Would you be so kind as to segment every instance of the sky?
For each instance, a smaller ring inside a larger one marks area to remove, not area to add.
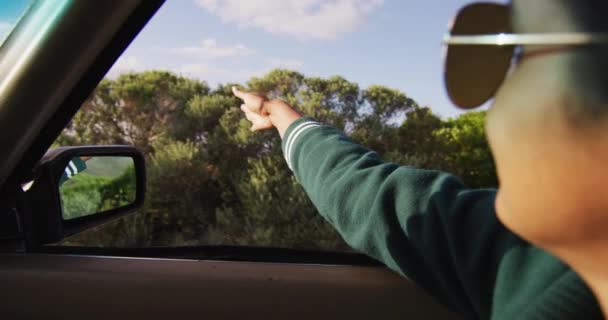
[[[219,83],[234,82],[243,83],[253,76],[262,76],[270,70],[279,67],[297,70],[307,76],[327,77],[338,74],[364,88],[375,83],[401,90],[422,105],[431,107],[434,112],[444,117],[454,117],[460,113],[448,99],[443,83],[442,38],[451,19],[458,9],[472,1],[456,0],[219,0],[168,0],[126,51],[110,72],[111,77],[123,72],[153,69],[167,69],[183,75],[204,80],[213,86]]]
[[[18,20],[27,8],[31,2],[31,0],[11,0],[7,1],[0,1],[0,45],[4,40]]]
[[[364,88],[375,83],[401,90],[422,105],[431,107],[433,111],[443,117],[454,117],[460,113],[448,99],[443,83],[442,38],[453,15],[471,0],[191,0],[167,0],[161,8],[115,64],[107,76],[114,77],[124,72],[163,69],[207,81],[211,86],[228,82],[244,83],[253,76],[261,76],[275,68],[289,68],[310,76],[326,77],[340,75]],[[29,0],[11,0],[0,3],[0,40],[11,22],[11,17]]]

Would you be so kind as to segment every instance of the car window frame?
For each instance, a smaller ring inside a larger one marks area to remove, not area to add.
[[[81,75],[77,84],[57,109],[28,148],[18,165],[0,189],[0,198],[14,190],[14,186],[25,177],[29,177],[34,166],[81,107],[85,100],[103,78],[115,62],[162,5],[165,0],[143,0],[119,29],[105,48],[101,51],[97,57]],[[115,248],[81,247],[58,245],[43,245],[26,245],[26,251],[44,253],[136,257],[177,258],[237,261],[292,263],[306,263],[330,265],[347,265],[382,266],[379,262],[360,253],[268,247],[244,246],[210,246],[155,248]],[[24,221],[36,217],[25,217]]]
[[[83,102],[103,78],[106,73],[164,2],[164,0],[131,0],[120,3],[120,8],[113,3],[81,2],[70,2],[72,7],[66,8],[66,17],[71,12],[72,16],[56,24],[55,28],[63,27],[63,30],[49,30],[48,38],[38,51],[25,57],[18,65],[14,65],[12,60],[4,60],[0,62],[4,64],[0,73],[5,81],[8,73],[14,73],[11,80],[0,93],[0,99],[3,103],[0,113],[0,122],[10,123],[11,117],[20,116],[25,120],[40,121],[38,113],[47,109],[53,110],[49,118],[40,125],[23,126],[21,122],[4,128],[16,136],[0,139],[0,147],[6,151],[17,152],[21,149],[25,149],[16,162],[6,158],[0,160],[0,167],[6,171],[6,175],[0,175],[0,204],[9,204],[22,199],[20,183],[36,174],[32,170],[60,133],[80,108]],[[47,55],[49,59],[62,53],[53,50],[72,48],[71,39],[57,34],[66,29],[76,27],[86,19],[78,18],[78,13],[85,10],[94,11],[97,7],[104,8],[106,16],[112,16],[121,12],[125,16],[124,20],[116,19],[108,23],[95,26],[91,32],[112,26],[112,30],[117,30],[107,39],[94,39],[100,42],[93,58],[89,42],[84,46],[88,51],[81,56],[76,52],[71,52],[75,57],[73,63],[80,63],[84,66],[71,74],[59,76],[60,80],[47,82],[50,92],[54,87],[59,91],[67,92],[63,98],[57,97],[46,105],[33,102],[44,98],[35,96],[35,84],[39,84],[46,79],[27,79],[33,74],[44,72],[46,66],[35,60],[42,54]],[[13,56],[18,56],[19,52],[36,34],[26,32],[27,26],[40,3],[36,2],[17,24],[9,40],[2,47],[3,57],[14,52]],[[31,213],[27,213],[27,204],[21,203],[20,221],[23,226],[22,238],[25,244],[8,246],[16,250],[39,247],[31,233],[32,218]],[[66,85],[62,80],[74,82],[73,87],[65,89]],[[11,167],[12,161],[17,163]]]

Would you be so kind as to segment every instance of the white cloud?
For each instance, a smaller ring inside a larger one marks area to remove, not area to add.
[[[273,68],[299,69],[299,68],[303,67],[304,63],[305,62],[295,59],[291,59],[271,58],[266,58],[265,63],[268,67]]]
[[[215,39],[212,38],[203,40],[201,46],[192,46],[169,49],[170,53],[185,57],[186,59],[177,60],[179,64],[174,68],[169,68],[176,72],[185,76],[204,80],[213,85],[221,83],[235,82],[240,83],[247,81],[252,77],[262,75],[275,68],[300,69],[304,64],[302,61],[295,59],[271,57],[265,57],[258,55],[256,51],[244,44],[226,45],[220,45]],[[247,56],[254,56],[253,59],[233,60],[223,60],[226,58],[244,57]]]
[[[177,72],[185,76],[196,78],[207,81],[211,85],[223,84],[231,82],[238,83],[243,83],[247,81],[252,77],[257,76],[262,76],[271,70],[277,68],[283,68],[299,70],[305,64],[301,61],[293,59],[269,58],[264,60],[264,63],[257,67],[238,67],[230,64],[224,65],[201,63],[196,63],[184,64],[177,68]]]
[[[218,16],[226,23],[235,23],[242,27],[257,27],[271,33],[294,36],[300,39],[334,39],[341,34],[354,31],[370,13],[383,4],[383,0],[196,0],[197,4],[211,13]]]
[[[242,44],[230,45],[222,46],[224,45],[219,45],[215,39],[210,38],[202,41],[200,46],[183,47],[171,49],[172,52],[186,56],[203,59],[215,59],[242,56],[246,56],[254,54],[256,51]]]
[[[130,72],[134,72],[143,71],[145,68],[144,64],[142,63],[140,59],[134,56],[121,56],[115,63],[107,74],[110,78],[114,78],[124,73]]]
[[[197,78],[206,81],[212,86],[225,83],[232,82],[240,83],[244,82],[254,75],[259,74],[258,70],[254,70],[249,68],[238,68],[230,66],[220,66],[203,63],[192,63],[188,64],[184,64],[178,67],[176,71],[180,74],[188,77]]]
[[[223,78],[232,76],[236,74],[235,72],[230,70],[202,63],[192,63],[190,64],[185,64],[179,67],[177,70],[180,73],[189,76],[194,76],[203,79],[208,79],[217,77],[221,77]]]

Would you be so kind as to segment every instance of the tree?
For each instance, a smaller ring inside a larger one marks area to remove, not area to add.
[[[444,122],[427,107],[420,107],[416,106],[410,110],[402,124],[390,134],[386,135],[385,142],[390,147],[385,156],[386,160],[398,163],[422,168],[437,169],[444,168],[444,154],[442,148],[442,142],[434,133],[441,128]]]
[[[347,248],[339,236],[320,216],[287,167],[282,154],[280,137],[273,132],[252,133],[239,108],[241,102],[231,93],[232,84],[220,85],[212,90],[203,82],[182,77],[161,70],[127,74],[102,81],[58,140],[56,144],[133,144],[145,152],[148,175],[148,191],[144,208],[138,213],[70,239],[66,243],[123,246],[229,244],[290,247],[334,250]],[[249,80],[244,90],[255,91],[286,100],[303,113],[343,130],[356,141],[380,153],[386,160],[408,165],[445,170],[459,175],[471,186],[492,186],[496,184],[490,152],[483,134],[484,113],[471,113],[445,121],[433,114],[430,108],[419,106],[414,100],[398,90],[376,85],[363,89],[357,84],[338,76],[326,78],[307,77],[295,71],[279,69]]]
[[[346,247],[338,235],[323,219],[317,212],[301,187],[287,168],[284,161],[275,156],[248,160],[246,174],[237,181],[235,186],[240,203],[240,211],[226,205],[218,214],[218,223],[216,229],[224,235],[224,242],[232,244],[283,247],[337,249]]]
[[[177,136],[183,138],[190,134],[189,129],[180,126],[185,117],[185,111],[189,100],[196,95],[206,95],[210,90],[205,83],[177,76],[169,72],[155,71],[123,74],[115,80],[104,79],[90,96],[56,142],[63,145],[102,144],[128,144],[138,147],[147,153],[151,151],[151,143],[163,135]]]
[[[496,175],[493,157],[486,139],[484,126],[486,113],[482,111],[480,112],[472,112],[466,113],[454,119],[450,119],[444,123],[441,129],[435,131],[435,136],[437,140],[442,142],[442,147],[445,159],[445,169],[456,174],[463,179],[468,186],[476,188],[483,187],[494,187],[498,186],[498,180]]]

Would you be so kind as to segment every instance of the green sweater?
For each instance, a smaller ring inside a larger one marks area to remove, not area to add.
[[[573,270],[552,255],[530,244],[505,228],[497,219],[494,209],[495,189],[470,190],[455,176],[439,171],[425,170],[383,162],[377,154],[353,142],[334,128],[322,125],[309,118],[301,118],[289,127],[283,139],[283,149],[288,164],[322,216],[335,227],[350,246],[384,263],[391,269],[412,280],[441,302],[468,319],[603,319],[597,302],[586,285]]]
[[[86,162],[79,157],[74,157],[69,161],[60,178],[59,183],[60,186],[68,180],[70,179],[74,176],[87,169],[87,167]]]

